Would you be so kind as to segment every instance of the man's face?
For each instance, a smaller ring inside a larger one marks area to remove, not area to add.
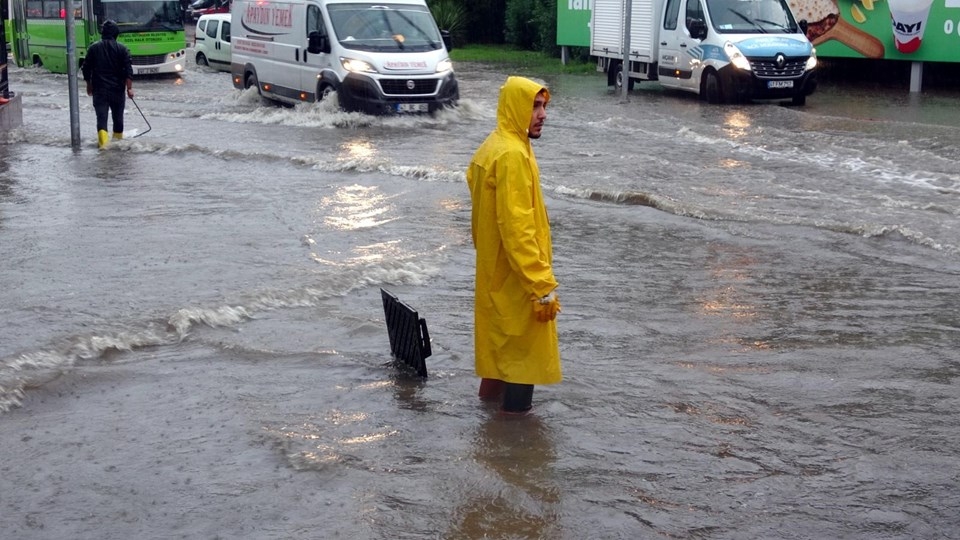
[[[546,109],[547,101],[545,96],[541,91],[535,98],[533,105],[533,110],[532,115],[528,129],[528,137],[532,139],[538,139],[541,135],[543,124],[546,119]]]

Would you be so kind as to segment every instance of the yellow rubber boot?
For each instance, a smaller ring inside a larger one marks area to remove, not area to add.
[[[107,145],[108,141],[108,132],[105,130],[98,130],[98,146],[101,150]]]
[[[121,132],[114,132],[113,135],[113,139],[116,140],[121,140],[123,137],[123,133]]]

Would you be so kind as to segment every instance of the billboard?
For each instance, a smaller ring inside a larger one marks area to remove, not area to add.
[[[816,47],[818,56],[947,62],[960,62],[960,0],[787,0],[797,19],[806,19],[809,25],[807,35]]]
[[[593,4],[593,0],[557,0],[557,45],[589,47],[591,34],[590,29],[590,23]]]

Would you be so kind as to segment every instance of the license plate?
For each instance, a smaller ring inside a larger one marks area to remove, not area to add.
[[[424,113],[429,112],[429,108],[428,104],[424,103],[398,103],[396,106],[396,112],[401,113]]]
[[[138,74],[154,74],[159,73],[159,68],[154,67],[152,68],[141,68],[138,70]]]
[[[767,86],[772,89],[777,88],[793,88],[795,82],[791,80],[776,80],[774,81],[768,81]]]

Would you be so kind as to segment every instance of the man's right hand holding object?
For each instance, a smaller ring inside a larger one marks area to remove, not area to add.
[[[559,298],[555,290],[546,295],[534,301],[534,310],[536,317],[539,322],[548,322],[554,320],[561,309]]]

